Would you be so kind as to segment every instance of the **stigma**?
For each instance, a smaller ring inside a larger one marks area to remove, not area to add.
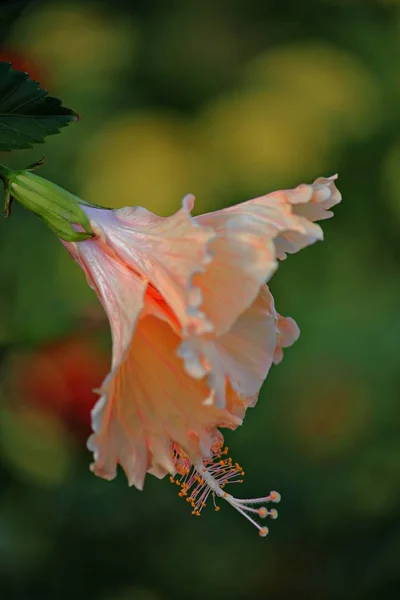
[[[280,502],[281,496],[277,491],[271,491],[267,496],[249,499],[243,499],[237,498],[226,491],[226,487],[231,484],[239,484],[243,482],[244,471],[238,463],[234,463],[228,455],[228,448],[223,446],[223,440],[217,439],[212,448],[212,456],[194,462],[186,455],[178,445],[174,444],[172,451],[172,458],[176,468],[176,474],[170,477],[170,481],[178,486],[180,490],[178,495],[185,498],[192,508],[192,515],[200,516],[202,509],[206,506],[207,500],[211,497],[216,511],[220,511],[220,505],[216,502],[220,498],[226,501],[256,527],[261,537],[267,536],[269,532],[268,527],[261,525],[259,520],[268,517],[275,520],[278,516],[278,512],[275,508],[269,509],[264,504]]]

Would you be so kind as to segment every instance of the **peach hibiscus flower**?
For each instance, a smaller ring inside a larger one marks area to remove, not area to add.
[[[277,491],[256,499],[237,499],[225,490],[229,483],[240,481],[243,472],[240,466],[227,457],[220,428],[236,429],[242,422],[247,408],[256,405],[259,392],[272,364],[280,362],[283,348],[291,345],[300,335],[294,320],[279,316],[267,284],[278,265],[278,261],[323,237],[321,229],[314,221],[331,217],[329,209],[342,199],[334,183],[336,177],[318,179],[311,185],[303,184],[292,190],[279,191],[215,212],[193,217],[194,196],[185,196],[181,209],[171,217],[160,217],[139,206],[110,211],[81,204],[95,237],[79,242],[62,242],[85,272],[89,285],[96,291],[110,322],[113,346],[111,370],[99,390],[100,398],[92,412],[93,433],[87,444],[94,455],[92,469],[95,474],[109,480],[115,478],[118,463],[123,467],[130,485],[143,489],[146,472],[161,478],[168,474],[180,487],[180,495],[187,497],[195,514],[199,514],[209,495],[223,498],[256,526],[262,536],[269,531],[258,522],[257,517],[277,516],[276,509],[268,510],[263,503],[280,501]]]

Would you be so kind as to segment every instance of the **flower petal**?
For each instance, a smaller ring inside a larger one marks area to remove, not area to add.
[[[303,231],[296,229],[282,232],[275,241],[278,259],[285,259],[287,253],[294,253],[312,243],[318,239],[323,240],[323,233],[319,226],[315,225],[313,221],[324,220],[333,216],[332,211],[328,210],[341,201],[341,195],[336,187],[335,182],[337,175],[326,178],[321,177],[315,180],[312,185],[302,184],[291,190],[286,190],[287,197],[299,225],[303,225]]]
[[[274,353],[273,360],[274,364],[279,364],[283,358],[283,348],[286,348],[292,345],[298,338],[300,334],[300,331],[296,323],[292,318],[288,317],[282,317],[281,315],[277,314],[278,343]]]
[[[227,331],[238,317],[257,297],[261,285],[271,277],[278,265],[273,241],[279,232],[296,226],[288,206],[279,196],[264,204],[254,205],[248,202],[226,209],[197,217],[198,222],[207,227],[213,227],[217,235],[210,245],[213,255],[213,259],[205,271],[194,276],[194,284],[201,289],[203,298],[202,310],[213,323],[216,335],[220,335]]]
[[[100,227],[106,243],[122,261],[129,265],[131,269],[150,281],[152,285],[162,296],[177,316],[183,328],[197,333],[209,331],[213,328],[200,309],[202,298],[200,290],[196,288],[192,281],[195,274],[202,271],[211,260],[208,244],[215,235],[214,231],[197,224],[190,214],[193,207],[194,197],[190,195],[183,200],[183,208],[170,217],[160,217],[141,207],[125,208],[114,211],[106,211],[83,207],[90,219]]]
[[[333,216],[333,212],[328,209],[341,202],[341,195],[339,191],[336,187],[335,182],[338,176],[336,175],[327,178],[321,177],[316,179],[311,186],[302,184],[293,190],[291,201],[295,214],[314,222],[315,221],[324,220]],[[302,193],[304,187],[308,188],[306,192],[307,199],[305,202]],[[311,199],[310,196],[310,189],[311,187]]]
[[[320,218],[328,218],[327,208],[340,201],[340,195],[335,186],[333,178],[326,179],[320,178],[311,185],[301,185],[294,189],[276,192],[212,213],[196,217],[197,222],[208,228],[214,228],[217,237],[209,244],[215,258],[204,272],[198,273],[194,278],[194,284],[201,289],[203,297],[202,310],[213,324],[218,335],[226,332],[238,317],[256,298],[261,285],[271,277],[277,267],[277,258],[285,258],[287,252],[294,252],[322,238],[322,229],[311,221]],[[311,220],[306,218],[308,205],[308,213],[312,216]]]
[[[144,306],[144,298],[147,287],[147,282],[118,259],[109,247],[104,244],[100,238],[79,242],[79,244],[63,242],[73,258],[81,266],[85,273],[89,284],[96,293],[106,313],[110,323],[113,344],[112,361],[112,367],[118,365],[123,359],[124,354],[130,343],[134,332],[137,320]]]
[[[263,285],[256,301],[237,320],[229,331],[220,337],[213,339],[198,337],[183,341],[178,352],[184,360],[187,371],[194,376],[202,376],[207,375],[212,394],[206,401],[207,404],[222,407],[228,406],[226,402],[227,382],[246,407],[256,403],[259,392],[272,364],[283,356],[281,348],[289,345],[297,339],[299,331],[293,320],[281,317],[275,310],[273,298],[267,286]]]
[[[175,471],[171,456],[171,443],[175,441],[193,460],[207,454],[216,435],[218,426],[234,429],[241,424],[241,419],[227,410],[203,405],[203,400],[209,395],[210,391],[205,380],[194,380],[184,371],[182,363],[176,353],[180,339],[167,322],[163,321],[152,315],[147,315],[139,321],[133,340],[123,362],[111,373],[102,386],[100,399],[93,412],[93,434],[87,444],[94,453],[93,471],[98,475],[107,479],[115,477],[117,464],[121,464],[128,478],[129,484],[142,489],[147,470],[160,476]]]

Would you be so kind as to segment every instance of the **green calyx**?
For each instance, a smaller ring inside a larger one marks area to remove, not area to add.
[[[89,220],[81,206],[89,204],[55,184],[31,172],[44,161],[40,161],[22,170],[14,171],[0,164],[0,179],[4,182],[5,200],[4,213],[5,217],[10,216],[12,203],[15,200],[44,220],[50,229],[61,239],[68,242],[76,242],[86,240],[95,236],[91,228]],[[77,226],[84,230],[76,231]]]

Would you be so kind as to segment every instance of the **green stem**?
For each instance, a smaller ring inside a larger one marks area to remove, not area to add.
[[[5,186],[6,184],[14,173],[14,171],[5,166],[0,164],[0,178],[3,182]]]
[[[4,212],[4,217],[7,218],[11,215],[11,208],[13,199],[10,192],[11,186],[11,178],[14,173],[14,171],[10,169],[5,166],[0,164],[0,178],[3,182],[4,186],[5,199]]]

